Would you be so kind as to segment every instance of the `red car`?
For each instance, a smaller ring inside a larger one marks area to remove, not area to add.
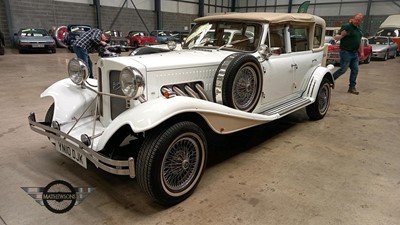
[[[339,42],[334,43],[331,39],[329,42],[328,49],[327,63],[330,64],[339,64],[340,62],[340,46]],[[364,58],[360,58],[360,63],[364,63],[369,64],[371,60],[372,54],[372,47],[369,43],[368,39],[363,37],[362,40],[362,42],[364,46]]]
[[[135,48],[141,47],[149,44],[153,44],[157,43],[157,39],[153,37],[147,35],[145,32],[141,31],[130,31],[126,37],[128,40],[128,44],[129,46],[133,46]]]

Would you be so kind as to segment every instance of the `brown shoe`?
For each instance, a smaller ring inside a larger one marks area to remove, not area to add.
[[[349,93],[353,94],[358,95],[359,93],[354,86],[354,88],[349,87],[351,88],[348,89],[348,93]]]

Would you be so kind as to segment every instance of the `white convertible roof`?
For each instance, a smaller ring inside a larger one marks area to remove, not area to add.
[[[209,21],[249,21],[269,23],[274,23],[295,22],[304,22],[321,24],[325,25],[325,21],[321,17],[306,13],[281,13],[259,12],[252,12],[250,13],[232,13],[216,15],[202,17],[194,20],[197,24],[198,23]]]

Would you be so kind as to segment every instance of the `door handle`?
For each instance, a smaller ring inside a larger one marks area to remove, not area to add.
[[[295,67],[293,68],[298,69],[298,65],[296,64],[291,64],[291,67]]]

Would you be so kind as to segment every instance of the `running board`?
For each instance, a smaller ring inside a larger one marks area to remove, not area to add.
[[[297,98],[290,101],[280,105],[276,106],[261,113],[261,114],[266,115],[270,115],[279,114],[280,116],[284,116],[292,112],[308,105],[311,103],[311,100],[307,98]]]

